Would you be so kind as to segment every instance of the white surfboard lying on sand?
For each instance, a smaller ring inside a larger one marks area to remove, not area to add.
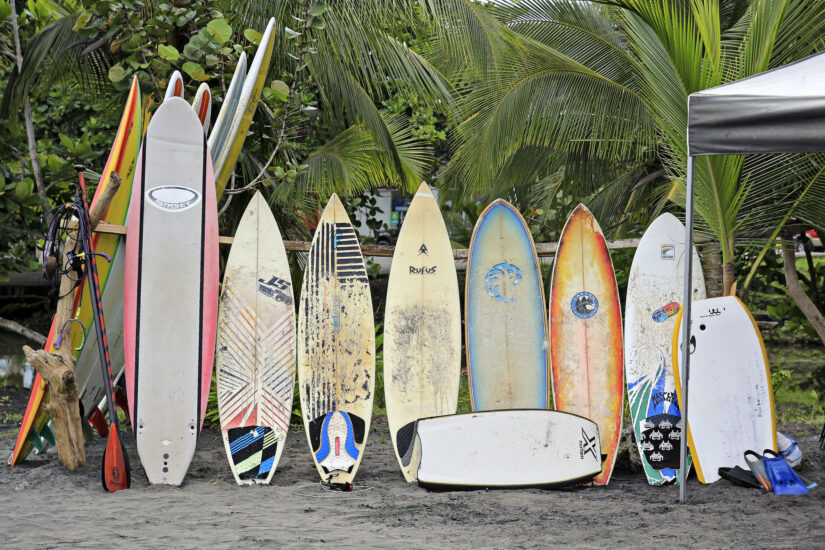
[[[688,440],[698,478],[703,483],[712,483],[719,479],[718,468],[738,465],[748,470],[743,454],[746,450],[755,450],[761,454],[764,449],[777,450],[776,427],[772,387],[767,357],[762,338],[750,313],[738,298],[729,296],[698,301],[692,305],[688,405]],[[680,366],[682,338],[680,329],[682,317],[681,311],[675,327],[673,357],[679,402],[683,403]]]
[[[421,448],[421,459],[418,475],[419,485],[431,487],[515,487],[534,486],[557,487],[575,484],[591,479],[603,470],[598,425],[586,418],[565,412],[532,409],[477,412],[418,420],[416,430]]]

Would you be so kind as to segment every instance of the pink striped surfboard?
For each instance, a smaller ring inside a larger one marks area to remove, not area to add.
[[[192,459],[207,404],[214,355],[218,286],[218,245],[217,212],[213,170],[202,126],[191,106],[181,98],[173,97],[163,102],[150,122],[140,155],[130,205],[130,219],[126,243],[126,264],[124,286],[124,325],[125,369],[130,413],[139,456],[150,483],[180,485]]]

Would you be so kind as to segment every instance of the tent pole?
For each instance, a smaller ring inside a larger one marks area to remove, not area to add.
[[[690,333],[691,319],[693,240],[694,196],[694,167],[695,157],[689,155],[687,161],[686,206],[685,213],[685,259],[683,313],[681,322],[682,338],[682,355],[680,367],[682,394],[681,410],[682,422],[682,436],[680,442],[680,461],[679,502],[683,504],[686,502],[687,442],[688,406],[688,386],[690,362]]]

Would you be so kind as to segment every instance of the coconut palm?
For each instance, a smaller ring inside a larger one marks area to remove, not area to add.
[[[533,0],[482,5],[466,0],[427,0],[423,3],[437,33],[432,59],[455,81],[464,81],[461,111],[450,175],[456,183],[472,190],[509,186],[511,181],[528,182],[534,192],[548,198],[558,189],[574,189],[578,197],[599,197],[597,212],[608,227],[622,223],[637,206],[650,218],[671,203],[683,204],[686,161],[687,96],[693,92],[752,75],[810,55],[824,48],[825,2],[818,0]],[[783,224],[793,219],[819,227],[825,226],[825,158],[821,155],[703,157],[696,162],[696,209],[701,229],[719,240],[724,264],[724,293],[733,288],[734,245],[754,239],[773,240]]]
[[[315,202],[306,200],[310,194],[351,194],[379,184],[412,188],[425,177],[433,155],[426,144],[411,137],[406,119],[382,115],[378,107],[401,83],[436,105],[449,104],[450,92],[446,82],[429,63],[391,33],[395,21],[405,18],[415,25],[415,13],[410,2],[396,4],[373,0],[354,3],[343,0],[271,0],[239,3],[226,0],[214,0],[198,9],[219,9],[233,27],[236,43],[245,42],[240,29],[263,29],[270,17],[276,18],[276,40],[267,83],[277,81],[283,94],[282,101],[261,102],[237,172],[236,190],[264,186],[273,202],[291,206],[283,209],[286,217],[296,205],[314,209]],[[131,38],[129,24],[118,30],[105,23],[108,3],[68,0],[52,2],[54,21],[27,41],[23,71],[12,73],[2,97],[6,114],[13,113],[24,93],[46,93],[51,84],[60,81],[87,87],[91,93],[117,93],[109,80],[109,69],[126,59],[120,46]],[[164,10],[189,5],[181,1],[162,3],[150,1],[132,7],[138,23]],[[148,89],[162,90],[166,74],[139,75],[151,84]],[[150,74],[153,60],[163,42],[150,44],[144,70]],[[104,22],[97,34],[78,32],[97,19]],[[223,75],[214,74],[209,81],[220,98]],[[310,118],[305,101],[318,103]],[[187,84],[196,88],[198,76]]]

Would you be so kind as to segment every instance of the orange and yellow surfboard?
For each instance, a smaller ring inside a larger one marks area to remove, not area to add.
[[[126,220],[136,160],[142,134],[142,115],[140,91],[137,78],[134,78],[110,154],[103,170],[91,204],[92,209],[110,182],[112,172],[116,172],[122,177],[122,182],[102,219],[110,223],[122,225]],[[35,378],[27,407],[9,464],[13,466],[22,462],[33,448],[30,437],[38,437],[49,418],[44,406],[49,398],[45,381],[38,374]],[[85,327],[91,327],[92,309],[88,287],[83,284],[75,294],[74,305],[75,316]],[[122,239],[118,235],[95,233],[93,237],[93,245],[96,252],[104,253],[113,258]],[[99,261],[98,268],[101,291],[105,288],[110,270],[110,262]],[[54,342],[60,330],[53,322],[43,349],[53,351]],[[82,339],[82,330],[73,322],[72,327],[72,342],[79,343]]]
[[[594,479],[595,484],[606,485],[610,478],[615,461],[621,431],[624,393],[622,324],[619,297],[614,271],[603,233],[595,219],[586,207],[579,205],[570,216],[562,233],[554,264],[550,300],[550,329],[552,378],[556,409],[588,417],[599,425],[601,452],[607,455],[601,474]]]

